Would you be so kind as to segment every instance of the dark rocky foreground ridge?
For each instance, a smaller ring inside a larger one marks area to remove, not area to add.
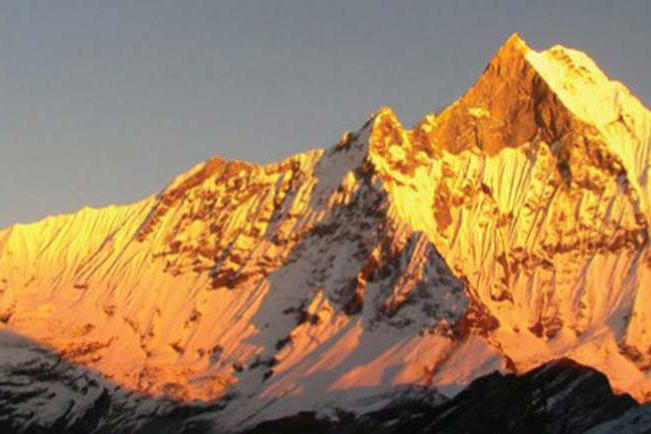
[[[629,410],[640,408],[630,396],[613,394],[604,375],[592,369],[579,365],[568,359],[560,359],[540,367],[520,376],[496,372],[477,379],[457,396],[438,405],[431,405],[418,400],[395,401],[380,410],[359,416],[353,416],[342,411],[339,422],[321,419],[315,413],[303,413],[281,419],[265,422],[245,433],[250,434],[287,434],[291,433],[320,434],[358,434],[372,432],[376,434],[423,433],[581,433],[608,421],[617,420]],[[651,424],[641,428],[651,430]]]
[[[187,403],[162,400],[128,392],[99,375],[63,360],[56,354],[38,347],[18,336],[2,336],[6,340],[12,340],[16,356],[12,363],[4,362],[0,369],[0,432],[10,434],[71,433],[88,434],[151,433],[294,434],[351,434],[372,432],[376,434],[421,433],[581,433],[593,429],[595,433],[623,432],[630,433],[651,431],[651,413],[648,408],[639,406],[629,395],[614,395],[606,377],[594,369],[580,365],[568,359],[554,361],[519,376],[495,372],[477,379],[451,400],[426,387],[415,387],[387,397],[382,406],[366,413],[356,414],[345,408],[338,408],[328,414],[301,412],[291,416],[267,421],[241,431],[225,431],[214,425],[220,414],[228,411],[227,400],[207,404]]]

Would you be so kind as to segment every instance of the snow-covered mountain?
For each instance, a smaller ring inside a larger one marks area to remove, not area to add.
[[[630,394],[641,404],[651,400],[651,262],[648,226],[651,216],[651,114],[622,84],[610,80],[584,53],[558,46],[538,54],[514,34],[496,54],[471,90],[440,114],[426,116],[411,129],[404,129],[390,108],[379,109],[357,132],[345,133],[336,147],[315,150],[266,166],[214,158],[181,175],[159,193],[132,205],[82,211],[0,231],[0,324],[3,330],[0,373],[17,392],[32,396],[13,410],[25,413],[23,426],[79,417],[78,400],[91,409],[105,395],[108,408],[124,408],[144,425],[147,415],[181,414],[191,420],[199,412],[222,432],[250,428],[264,421],[317,410],[325,417],[336,418],[338,409],[366,413],[385,407],[396,395],[426,392],[435,403],[454,396],[474,380],[494,371],[522,373],[563,357],[603,372],[616,392]],[[23,382],[24,367],[47,366],[47,359],[70,380],[44,383],[36,373]],[[77,385],[76,371],[89,385]]]

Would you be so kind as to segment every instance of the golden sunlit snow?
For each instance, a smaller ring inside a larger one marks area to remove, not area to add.
[[[0,232],[0,325],[58,351],[63,357],[97,370],[125,388],[184,400],[211,400],[233,391],[263,402],[281,396],[314,406],[345,391],[362,396],[400,384],[428,384],[452,394],[477,377],[495,369],[522,371],[559,357],[569,357],[605,372],[616,390],[627,391],[641,401],[651,400],[651,288],[651,258],[649,254],[651,113],[620,83],[610,81],[584,53],[558,46],[538,54],[514,34],[497,53],[471,90],[437,116],[427,115],[410,130],[404,129],[390,108],[380,108],[358,132],[345,134],[334,148],[307,152],[268,166],[212,159],[181,176],[157,195],[133,205],[84,210],[29,225],[17,225]]]

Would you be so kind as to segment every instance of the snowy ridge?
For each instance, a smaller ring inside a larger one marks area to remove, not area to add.
[[[336,403],[352,404],[406,387],[434,387],[451,397],[476,378],[495,370],[524,372],[557,358],[568,357],[606,373],[615,390],[629,393],[642,403],[651,399],[650,354],[647,334],[651,319],[648,283],[651,271],[648,247],[649,193],[646,171],[651,143],[651,114],[621,84],[611,82],[585,54],[559,47],[537,54],[514,34],[497,53],[472,89],[438,116],[427,115],[412,129],[404,129],[390,108],[379,109],[358,132],[346,133],[332,149],[310,151],[268,166],[214,158],[181,175],[158,194],[136,204],[55,217],[30,225],[18,225],[0,232],[0,325],[59,353],[63,358],[98,372],[125,389],[182,402],[224,400],[228,410],[215,418],[225,430]]]

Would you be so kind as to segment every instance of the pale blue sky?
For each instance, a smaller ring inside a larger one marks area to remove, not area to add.
[[[112,203],[130,203],[159,190],[176,175],[212,155],[263,162],[277,160],[296,152],[334,144],[345,130],[357,128],[372,111],[384,105],[392,106],[406,125],[457,98],[470,86],[508,35],[516,31],[534,48],[543,49],[558,43],[588,52],[609,75],[623,82],[649,106],[651,102],[651,1],[487,1],[337,1],[279,0],[185,1],[171,0],[0,1],[0,226],[33,221],[54,213],[69,212],[85,205],[100,206]]]

